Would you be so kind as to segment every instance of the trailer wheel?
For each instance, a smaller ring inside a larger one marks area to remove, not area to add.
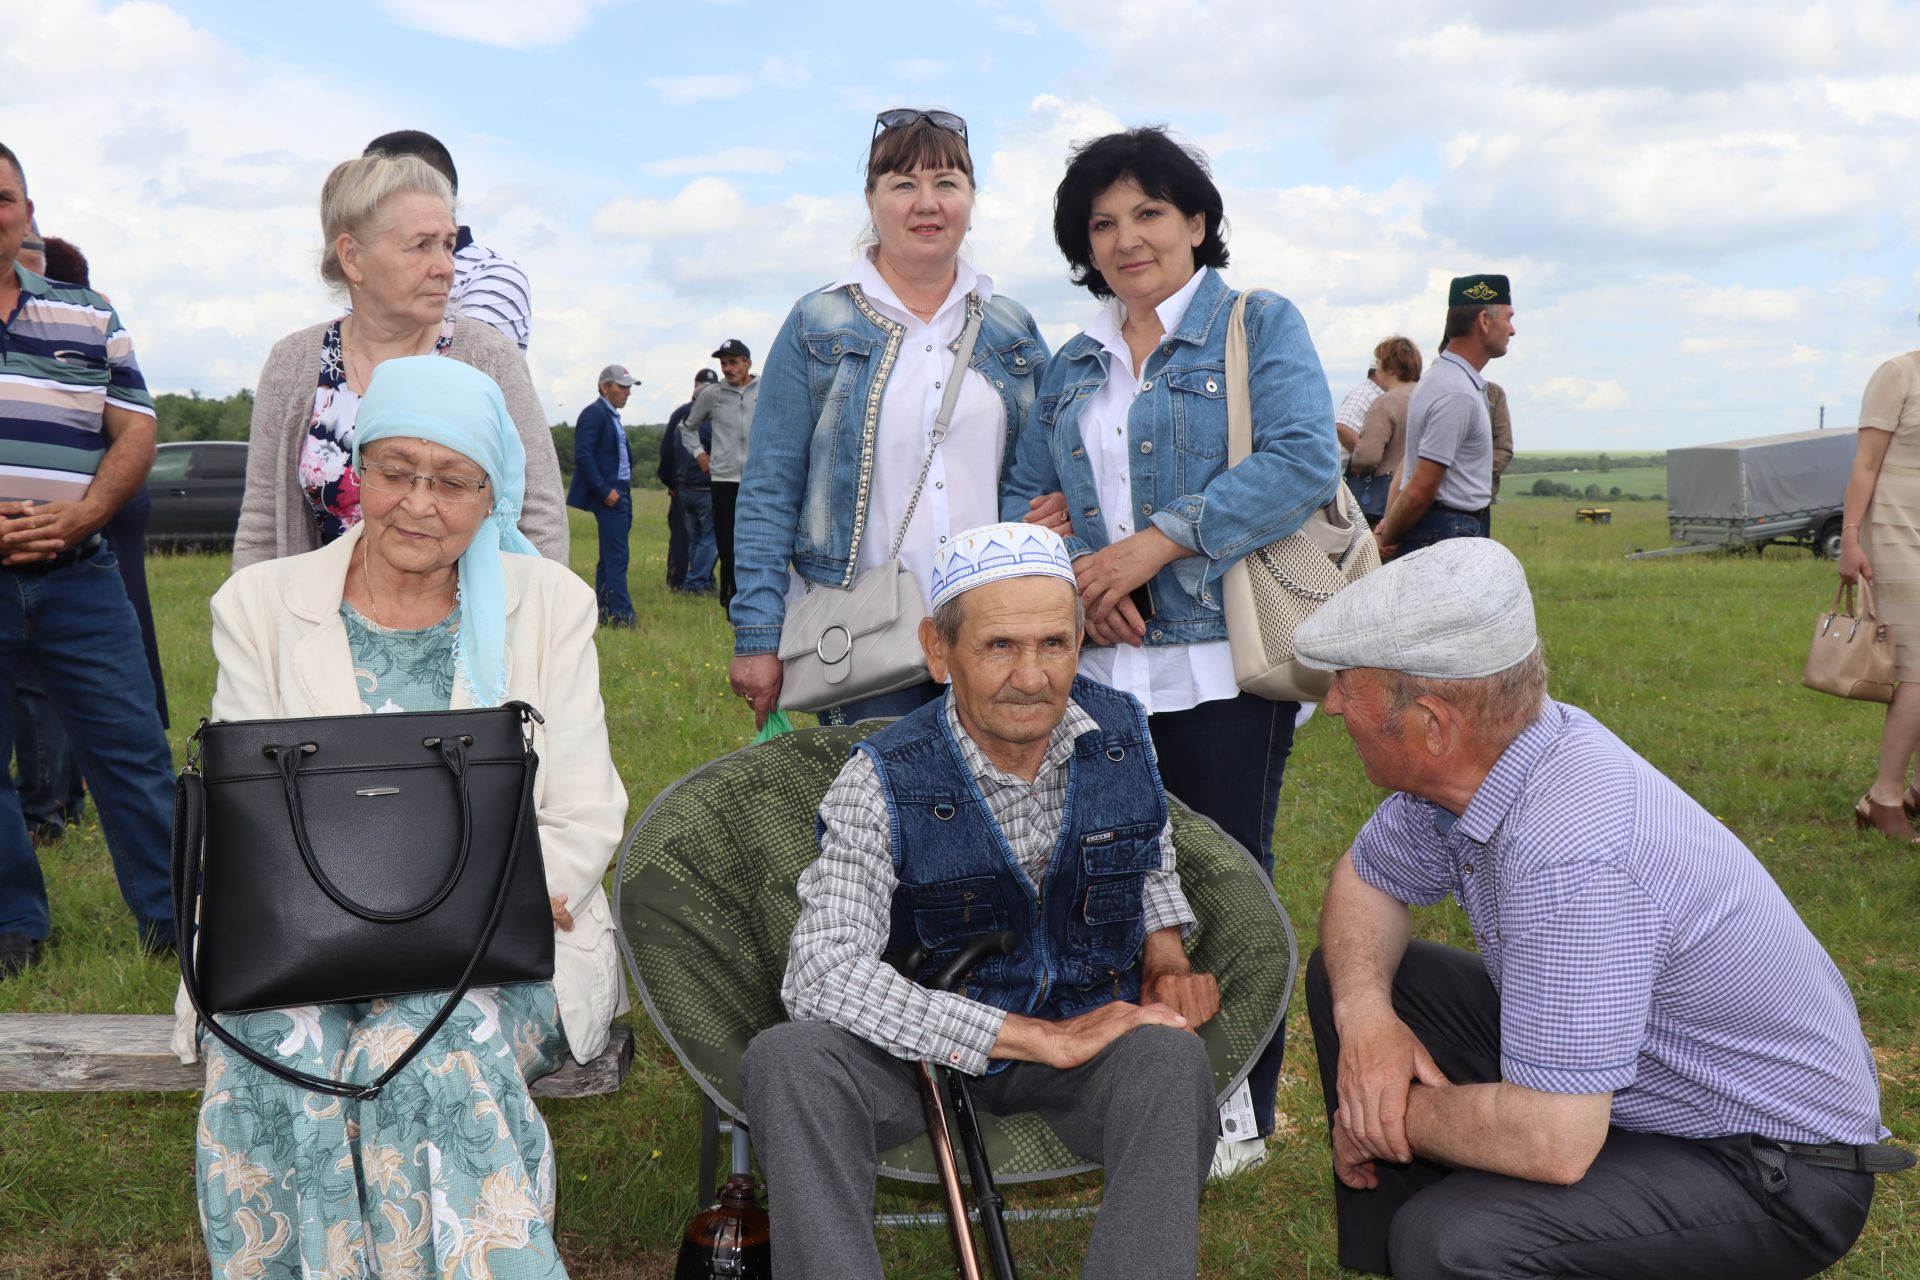
[[[1836,515],[1828,520],[1821,528],[1813,544],[1812,549],[1816,555],[1830,561],[1837,561],[1840,557],[1842,550],[1843,516]]]

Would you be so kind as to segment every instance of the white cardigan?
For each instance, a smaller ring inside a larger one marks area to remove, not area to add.
[[[535,801],[549,894],[565,894],[574,929],[556,933],[554,989],[572,1055],[584,1064],[605,1047],[610,1019],[628,1007],[609,904],[601,883],[624,833],[627,798],[611,758],[594,641],[597,613],[594,592],[560,563],[509,553],[506,561],[508,698],[528,702],[546,718],[534,733],[539,760]],[[234,573],[211,599],[213,649],[219,670],[210,714],[215,721],[356,714],[363,711],[340,607],[351,554],[363,531],[358,527],[319,551],[253,564]],[[184,1063],[196,1060],[194,1017],[183,988],[178,994],[172,1048]],[[451,707],[470,707],[462,681],[455,679]]]

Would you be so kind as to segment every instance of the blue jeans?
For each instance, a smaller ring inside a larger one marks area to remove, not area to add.
[[[867,719],[882,718],[896,718],[906,715],[924,705],[937,699],[945,693],[947,685],[929,680],[900,690],[853,701],[826,709],[818,714],[821,725],[851,725]]]
[[[1208,701],[1183,711],[1149,715],[1149,728],[1166,792],[1208,818],[1248,850],[1271,879],[1273,870],[1272,840],[1285,767],[1291,749],[1299,703],[1275,702],[1244,692],[1233,698]],[[1268,1137],[1274,1129],[1277,1086],[1285,1047],[1284,1023],[1252,1066],[1248,1078],[1258,1134]]]
[[[679,497],[686,531],[688,563],[685,576],[685,590],[695,592],[709,591],[715,587],[713,575],[718,555],[711,490],[681,489]]]
[[[630,491],[621,485],[619,502],[612,507],[596,506],[593,512],[598,529],[598,559],[595,572],[595,587],[599,617],[602,623],[624,624],[635,621],[635,610],[629,595],[627,579],[632,508]]]
[[[56,834],[82,815],[85,805],[84,782],[60,718],[32,666],[23,664],[16,666],[13,693],[15,780],[22,812],[31,833],[44,827]]]
[[[1488,536],[1489,524],[1486,511],[1466,512],[1447,507],[1435,502],[1401,539],[1398,553],[1402,555],[1453,538]]]
[[[13,740],[11,694],[18,669],[30,662],[58,710],[85,776],[90,779],[119,887],[149,945],[171,944],[175,937],[170,888],[170,839],[173,787],[171,754],[158,717],[139,626],[111,550],[103,544],[74,563],[39,574],[0,568],[0,739]],[[45,884],[27,833],[11,777],[0,769],[0,930],[42,939],[48,934],[49,916]]]

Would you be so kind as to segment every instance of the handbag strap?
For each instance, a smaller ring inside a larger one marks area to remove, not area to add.
[[[1245,324],[1245,311],[1251,289],[1239,293],[1231,308],[1225,342],[1225,373],[1228,431],[1228,467],[1236,465],[1252,454],[1252,419],[1249,372],[1249,342]]]
[[[252,1048],[219,1024],[205,1008],[197,973],[195,942],[200,877],[205,855],[205,785],[194,749],[177,781],[173,835],[173,883],[176,926],[180,934],[178,954],[184,988],[201,1024],[229,1048],[271,1074],[295,1086],[347,1099],[369,1101],[377,1099],[386,1086],[419,1054],[450,1017],[464,997],[502,919],[521,850],[521,833],[532,810],[537,757],[529,741],[526,747],[522,789],[517,808],[513,835],[482,933],[459,980],[433,1019],[419,1032],[410,1046],[372,1084],[358,1085],[289,1068]]]
[[[902,519],[896,530],[890,549],[889,560],[897,560],[931,467],[934,456],[948,431],[960,391],[983,320],[983,308],[977,294],[969,293],[966,299],[967,319],[957,344],[954,362],[945,386],[942,402],[929,435],[928,449]]]
[[[436,909],[456,887],[469,861],[472,842],[472,806],[465,748],[473,743],[471,735],[423,738],[421,746],[437,753],[453,777],[458,795],[461,817],[457,852],[448,875],[438,889],[417,906],[384,912],[355,901],[339,889],[317,858],[311,844],[298,785],[298,772],[303,762],[318,749],[314,743],[300,743],[265,748],[282,775],[289,822],[302,860],[318,887],[340,908],[367,921],[395,923],[416,919]]]

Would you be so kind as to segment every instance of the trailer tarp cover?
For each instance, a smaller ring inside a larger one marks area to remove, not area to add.
[[[1670,517],[1744,520],[1841,507],[1855,449],[1857,430],[1848,428],[1786,434],[1672,449],[1667,452],[1668,509]]]

